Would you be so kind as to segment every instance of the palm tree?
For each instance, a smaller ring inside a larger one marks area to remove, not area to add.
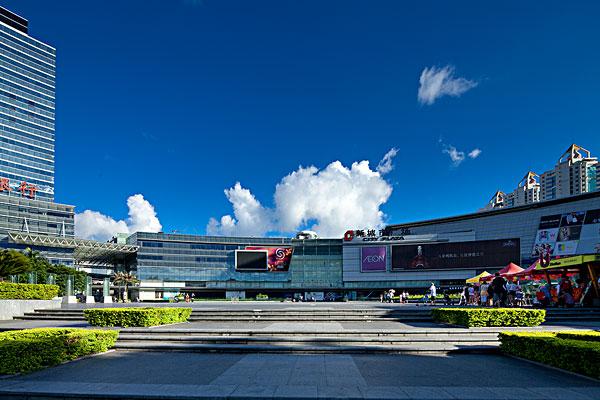
[[[123,297],[123,301],[126,302],[128,298],[128,286],[132,286],[140,282],[131,272],[124,272],[118,272],[114,273],[113,278],[113,284],[120,286],[123,285],[125,286]]]
[[[1,279],[10,275],[15,275],[31,271],[31,263],[29,259],[25,255],[18,251],[10,249],[5,249],[0,251],[0,279]]]

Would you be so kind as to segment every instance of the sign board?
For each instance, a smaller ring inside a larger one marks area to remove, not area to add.
[[[366,246],[360,248],[361,256],[361,272],[386,272],[387,246]]]

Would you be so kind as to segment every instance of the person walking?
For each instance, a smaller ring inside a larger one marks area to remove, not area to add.
[[[468,290],[468,304],[471,305],[475,305],[475,289],[473,286],[469,285]]]
[[[513,306],[515,305],[516,295],[517,289],[517,285],[514,280],[512,280],[507,284],[508,298],[508,305]]]
[[[495,272],[495,277],[492,281],[491,285],[493,289],[493,305],[497,307],[504,305],[504,298],[506,294],[506,282],[504,278],[500,276],[499,272]]]
[[[480,304],[483,306],[487,306],[488,304],[488,291],[489,285],[485,282],[483,282],[480,287]]]
[[[435,282],[432,282],[429,291],[430,291],[431,305],[433,305],[435,304],[435,300],[437,293],[437,289],[434,283]]]
[[[464,305],[466,305],[466,296],[465,294],[466,290],[466,286],[464,286],[460,292],[460,296],[458,304],[459,306]]]

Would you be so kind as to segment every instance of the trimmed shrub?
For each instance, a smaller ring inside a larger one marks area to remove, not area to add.
[[[50,284],[34,284],[16,283],[0,282],[0,299],[14,299],[37,300],[49,300],[57,296],[59,291],[59,286]]]
[[[577,331],[573,330],[574,331],[562,331],[556,332],[556,337],[564,339],[578,340],[589,341],[593,341],[600,342],[600,332],[588,330]]]
[[[571,336],[572,332],[502,332],[499,336],[501,343],[500,348],[502,352],[581,374],[600,379],[600,342],[579,340],[564,339],[557,336],[566,334]]]
[[[512,326],[537,326],[545,321],[545,310],[531,309],[507,308],[438,308],[432,310],[432,315],[435,321],[449,324],[460,325],[467,327]]]
[[[34,329],[11,331],[0,333],[0,374],[26,373],[55,365],[87,355],[106,351],[113,346],[118,336],[118,332],[110,330],[94,330],[71,328],[38,328]]]
[[[132,327],[144,327],[168,324],[172,323],[185,322],[191,314],[191,308],[157,307],[139,307],[137,308],[104,308],[88,309],[84,310],[85,319],[93,326],[101,326],[105,327],[109,326]]]

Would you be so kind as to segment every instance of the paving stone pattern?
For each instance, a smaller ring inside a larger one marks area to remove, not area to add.
[[[16,378],[0,380],[0,395],[21,395],[30,399],[54,395],[74,399],[96,397],[103,398],[226,399],[302,399],[317,398],[378,399],[516,399],[591,400],[600,398],[600,382],[503,356],[474,354],[442,356],[384,355],[206,354],[169,352],[110,352]]]

